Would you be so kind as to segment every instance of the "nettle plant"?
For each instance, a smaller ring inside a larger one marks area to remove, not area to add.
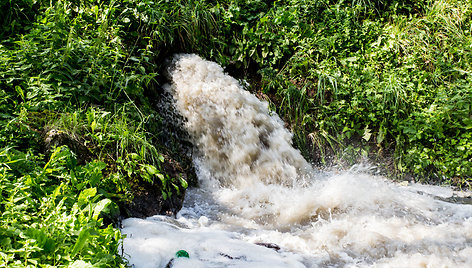
[[[120,231],[103,223],[104,217],[110,217],[117,213],[117,205],[102,194],[104,177],[102,171],[104,166],[102,162],[95,161],[83,166],[77,166],[75,157],[67,147],[60,147],[55,149],[47,163],[42,163],[37,156],[20,152],[11,148],[3,148],[0,152],[0,235],[0,265],[8,267],[31,267],[39,265],[46,267],[68,265],[125,267],[121,258],[117,255],[118,245],[121,239]]]
[[[458,1],[335,1],[280,1],[265,5],[260,13],[252,12],[251,6],[261,5],[261,1],[235,1],[227,4],[225,16],[227,29],[240,29],[233,36],[229,50],[232,57],[229,61],[236,65],[258,70],[262,81],[251,89],[266,94],[272,101],[272,107],[286,120],[294,133],[295,144],[300,148],[306,157],[310,158],[315,146],[324,154],[327,148],[342,158],[346,150],[358,155],[380,157],[386,153],[394,155],[396,174],[413,173],[419,179],[428,178],[437,183],[443,182],[445,177],[459,185],[470,185],[470,133],[471,123],[470,97],[471,5]],[[364,147],[358,150],[351,146]]]
[[[111,112],[96,108],[90,108],[63,114],[49,126],[67,131],[69,135],[81,137],[94,155],[98,158],[108,162],[110,172],[115,172],[115,182],[128,200],[132,199],[129,187],[130,181],[141,180],[152,184],[156,184],[160,187],[163,198],[167,199],[174,192],[180,194],[182,189],[186,189],[189,184],[180,176],[175,178],[170,176],[163,171],[163,165],[165,161],[164,155],[156,148],[152,139],[153,135],[146,131],[146,127],[151,119],[151,115],[146,116],[132,103],[127,103],[121,106],[117,106],[115,111]]]

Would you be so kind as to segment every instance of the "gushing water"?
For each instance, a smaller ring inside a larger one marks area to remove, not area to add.
[[[317,174],[291,144],[291,134],[284,128],[282,120],[269,112],[267,103],[261,101],[243,89],[235,79],[225,74],[220,66],[202,59],[195,55],[177,55],[168,73],[173,83],[166,88],[173,94],[176,108],[186,120],[185,125],[197,150],[194,160],[198,172],[201,188],[189,190],[182,210],[176,220],[161,216],[152,217],[145,220],[126,219],[122,231],[129,236],[124,241],[125,252],[136,267],[165,267],[178,249],[186,249],[190,254],[190,259],[175,259],[172,267],[472,267],[472,206],[455,204],[437,200],[457,194],[448,188],[418,185],[406,186],[395,185],[384,178],[353,171],[334,174]],[[256,243],[274,243],[281,248],[271,249]]]

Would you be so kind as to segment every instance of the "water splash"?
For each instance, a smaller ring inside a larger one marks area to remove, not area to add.
[[[168,74],[173,83],[166,88],[174,95],[176,108],[186,120],[185,125],[198,152],[194,158],[202,188],[189,190],[187,199],[177,221],[169,222],[168,218],[156,217],[146,220],[125,220],[123,232],[134,236],[126,239],[124,245],[137,267],[162,267],[172,256],[171,252],[178,249],[176,244],[189,244],[186,249],[194,257],[192,265],[204,267],[391,267],[472,267],[472,206],[443,202],[435,197],[447,198],[455,193],[451,189],[431,186],[402,186],[393,184],[384,178],[359,172],[341,172],[337,174],[316,174],[291,143],[291,134],[284,128],[281,119],[269,112],[268,105],[246,91],[217,64],[206,61],[195,55],[177,55]],[[282,249],[277,251],[254,245],[259,242],[277,243]],[[162,257],[157,257],[156,252],[163,252]]]
[[[215,63],[202,60],[197,55],[179,55],[174,60],[169,75],[173,82],[169,89],[174,95],[176,107],[186,119],[186,128],[193,138],[193,143],[197,148],[211,175],[219,180],[223,186],[233,185],[242,186],[263,181],[266,185],[274,183],[288,185],[298,184],[297,179],[310,167],[298,151],[291,146],[291,133],[284,128],[282,122],[278,116],[269,114],[267,102],[262,102],[240,86],[237,80],[225,74],[220,66]]]

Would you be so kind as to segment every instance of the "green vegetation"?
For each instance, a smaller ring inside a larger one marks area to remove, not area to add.
[[[465,184],[472,174],[470,149],[472,144],[470,133],[472,126],[470,104],[472,100],[471,81],[471,4],[465,4],[461,1],[434,1],[418,6],[403,5],[402,1],[394,1],[393,5],[366,14],[363,6],[351,6],[343,2],[321,9],[321,16],[307,16],[311,21],[296,17],[303,13],[297,11],[298,5],[277,8],[273,11],[293,17],[289,21],[306,21],[295,26],[283,26],[275,31],[294,43],[295,50],[287,55],[287,60],[263,69],[263,90],[275,92],[282,101],[278,111],[291,122],[293,130],[301,137],[311,137],[314,141],[336,145],[334,150],[342,152],[342,148],[349,149],[349,141],[361,140],[365,149],[375,154],[395,149],[395,165],[400,172],[407,171],[426,177],[434,177],[440,180],[455,177]],[[299,147],[306,148],[306,141],[301,139]],[[275,23],[277,16],[267,16]],[[274,56],[269,58],[278,59],[274,51]]]
[[[36,156],[9,148],[0,151],[0,181],[1,205],[0,248],[0,262],[2,266],[11,267],[61,266],[66,264],[76,267],[106,266],[115,267],[125,266],[123,262],[117,254],[119,241],[121,233],[110,225],[103,226],[103,216],[114,216],[118,209],[110,199],[106,198],[107,192],[99,193],[105,190],[111,183],[99,180],[103,177],[102,171],[107,165],[97,160],[82,166],[77,166],[76,160],[70,150],[65,147],[58,147],[52,154],[48,162],[44,166]]]
[[[292,0],[270,3],[266,1],[230,1],[220,10],[223,33],[227,44],[225,57],[217,58],[220,62],[258,71],[261,82],[253,84],[252,90],[266,94],[273,103],[273,107],[289,124],[295,135],[295,143],[309,159],[313,151],[320,153],[322,163],[326,149],[332,151],[338,159],[354,159],[364,155],[383,160],[386,156],[394,155],[394,166],[390,169],[400,176],[407,171],[419,179],[426,178],[437,183],[445,182],[470,187],[472,171],[472,107],[472,65],[472,3],[468,1],[317,1]]]
[[[115,222],[120,212],[118,206],[133,200],[133,185],[145,182],[157,185],[165,200],[188,186],[184,179],[164,173],[164,156],[167,152],[159,146],[160,124],[159,114],[151,108],[151,100],[145,96],[145,90],[156,84],[157,69],[152,41],[140,34],[145,15],[141,11],[142,3],[131,1],[24,1],[1,1],[0,86],[0,267],[45,267],[54,266],[89,267],[118,267],[126,265],[119,254],[120,233]],[[71,142],[65,146],[45,150],[44,143],[51,131]],[[85,152],[77,146],[85,146]]]
[[[16,267],[35,266],[119,267],[126,264],[118,255],[120,233],[112,224],[118,212],[118,206],[133,199],[132,184],[143,182],[158,185],[164,198],[180,193],[187,185],[186,181],[163,171],[168,152],[162,144],[164,137],[160,114],[154,108],[163,79],[164,60],[177,52],[195,53],[226,66],[232,73],[250,81],[250,90],[266,98],[294,132],[294,142],[306,157],[325,163],[329,151],[347,162],[364,155],[382,160],[393,157],[392,171],[397,175],[412,173],[419,179],[470,187],[472,172],[472,2],[455,0],[391,1],[369,0],[279,0],[166,1],[30,0],[2,0],[0,8],[0,266]],[[65,146],[45,151],[42,142],[50,129],[62,133],[86,146],[89,153],[85,158],[76,149]]]

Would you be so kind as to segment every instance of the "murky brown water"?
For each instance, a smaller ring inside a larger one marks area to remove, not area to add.
[[[235,79],[225,74],[218,64],[203,60],[195,55],[180,55],[175,58],[170,74],[173,82],[167,87],[173,94],[177,108],[186,120],[185,127],[192,137],[196,149],[195,160],[201,184],[200,189],[190,189],[184,207],[177,220],[158,216],[146,220],[126,219],[122,231],[128,235],[124,242],[125,251],[135,267],[164,267],[178,249],[186,249],[191,258],[174,260],[174,267],[472,267],[472,205],[454,203],[454,198],[468,201],[468,197],[454,196],[454,192],[448,188],[418,185],[403,186],[394,184],[385,178],[366,174],[362,170],[328,173],[315,172],[291,144],[291,135],[277,116],[269,113],[267,103],[262,102],[242,88]],[[281,248],[276,250],[257,245],[261,243],[274,243]]]

